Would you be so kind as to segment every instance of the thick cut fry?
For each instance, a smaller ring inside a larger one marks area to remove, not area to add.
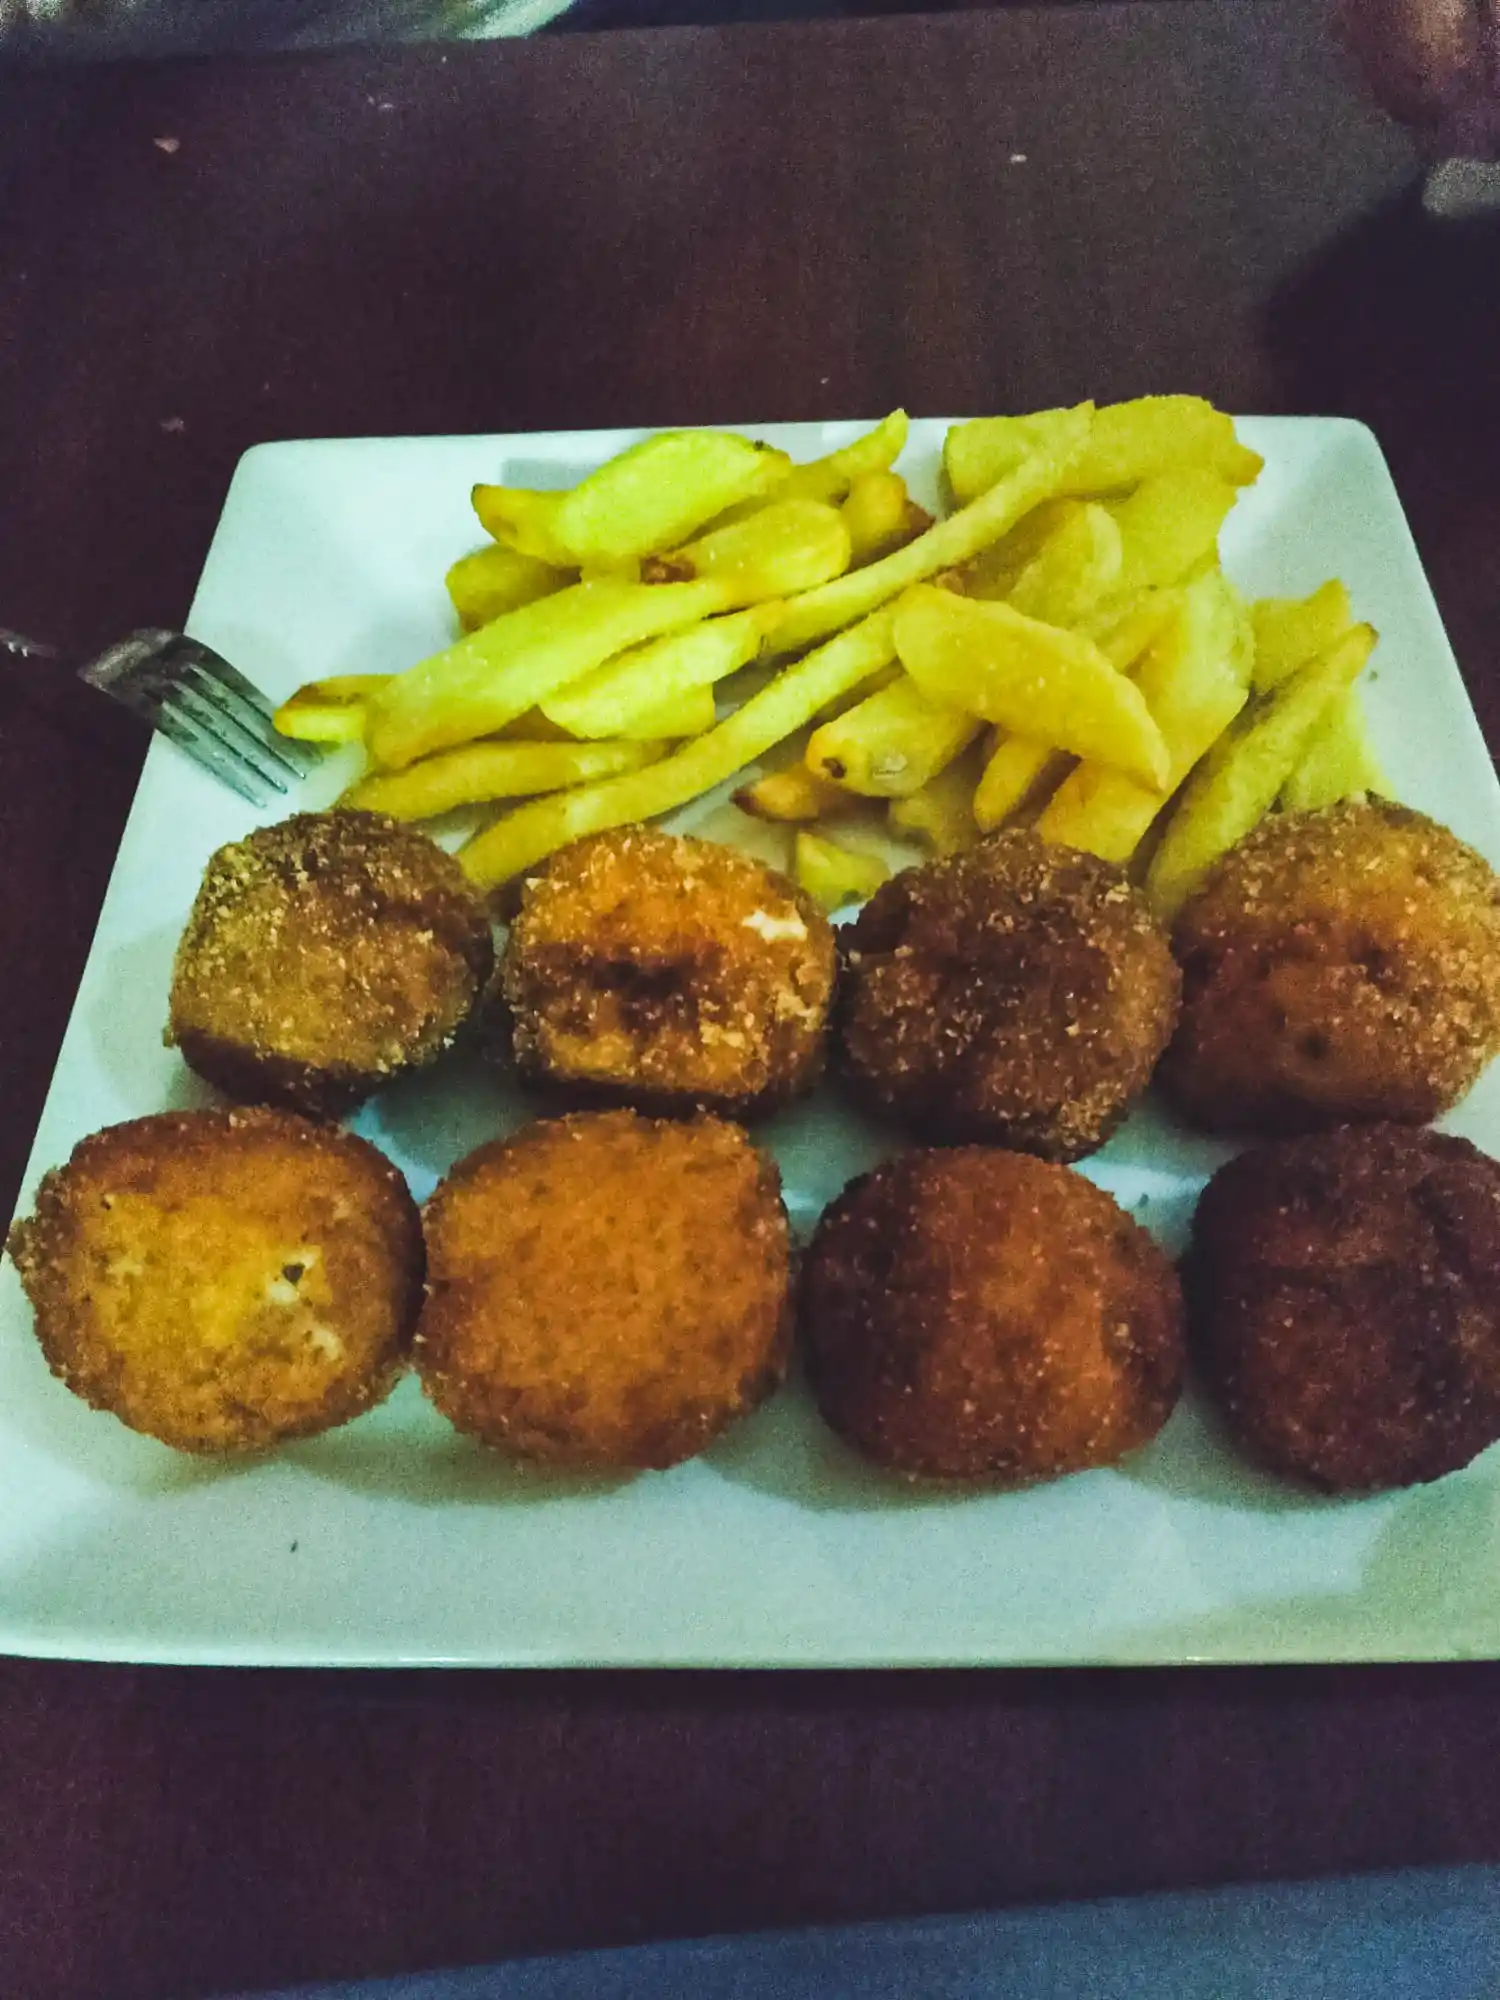
[[[1169,821],[1147,875],[1147,894],[1162,916],[1172,917],[1217,860],[1248,833],[1275,801],[1311,737],[1338,697],[1356,680],[1376,640],[1372,628],[1362,624],[1351,629],[1329,653],[1297,670],[1275,689],[1257,698],[1196,769]]]
[[[765,774],[733,794],[733,803],[756,818],[779,823],[804,823],[816,821],[850,809],[856,802],[847,790],[814,773],[803,764],[795,764],[783,770]]]
[[[669,561],[685,565],[685,575],[722,577],[734,583],[742,601],[779,598],[806,591],[845,573],[851,561],[851,534],[839,510],[821,501],[805,498],[775,499],[744,518],[713,530],[675,552]]]
[[[576,580],[576,571],[558,568],[517,551],[492,543],[458,560],[447,570],[446,587],[463,631],[471,631],[512,609],[547,596]]]
[[[1254,482],[1264,461],[1236,439],[1232,419],[1200,398],[1163,395],[1099,407],[1089,448],[1070,468],[1059,490],[1079,496],[1123,491],[1146,477],[1198,465],[1240,486]],[[1048,411],[1023,416],[980,419],[950,428],[943,456],[951,488],[959,502],[968,502],[1011,471],[1045,433],[1047,425],[1066,412]]]
[[[1304,599],[1263,598],[1250,607],[1256,642],[1254,683],[1257,693],[1271,689],[1309,661],[1329,651],[1352,626],[1353,612],[1347,587],[1339,579],[1330,579]]]
[[[466,804],[559,791],[569,786],[638,769],[657,760],[667,748],[664,742],[570,743],[536,743],[485,741],[438,753],[398,772],[370,774],[350,788],[339,801],[341,805],[382,812],[403,821],[432,818]]]
[[[1123,540],[1119,525],[1107,509],[1095,503],[1079,503],[1071,507],[1018,576],[1006,599],[1016,611],[1053,625],[1073,625],[1104,598],[1122,587]]]
[[[1071,758],[1033,740],[1011,735],[995,744],[974,797],[974,813],[980,827],[987,832],[1015,814],[1034,813],[1056,794],[1072,765]],[[1092,638],[1117,670],[1131,675],[1145,652],[1180,608],[1184,598],[1180,588],[1142,591],[1111,601],[1112,607],[1100,617],[1085,619],[1079,628]],[[1152,816],[1161,804],[1161,795],[1116,772],[1110,772],[1105,792],[1130,794],[1138,801],[1149,801]]]
[[[1279,797],[1282,806],[1291,810],[1314,810],[1356,796],[1389,795],[1388,783],[1370,737],[1359,689],[1353,686],[1339,696],[1313,734]]]
[[[973,809],[975,782],[968,757],[955,761],[909,797],[891,800],[888,810],[889,825],[897,835],[918,837],[936,854],[950,854],[971,845],[980,833]]]
[[[1178,594],[1176,614],[1135,664],[1134,678],[1162,732],[1170,758],[1168,789],[1174,789],[1241,711],[1247,699],[1249,670],[1248,619],[1241,601],[1217,571]],[[1090,761],[1075,768],[1056,790],[1036,824],[1043,838],[1121,863],[1129,860],[1164,806],[1162,794]]]
[[[703,430],[659,432],[612,458],[569,491],[555,492],[481,485],[474,488],[473,503],[485,530],[507,545],[551,563],[613,565],[674,548],[717,515],[737,503],[771,492],[789,474],[790,461],[785,454],[731,433]]]
[[[471,879],[485,889],[499,885],[575,838],[670,811],[725,780],[808,722],[818,709],[877,670],[893,657],[892,614],[884,609],[787,668],[716,727],[645,770],[525,805],[481,833],[459,856]]]
[[[1054,791],[1070,766],[1069,756],[1031,738],[1002,735],[987,762],[972,799],[973,816],[980,830],[990,832],[1016,813],[1035,806]]]
[[[955,499],[961,507],[969,504],[1002,480],[1011,477],[1030,456],[1053,456],[1081,412],[1086,414],[1090,434],[1096,413],[1092,401],[1080,405],[1004,417],[980,419],[951,426],[945,435],[944,468]],[[1092,454],[1085,450],[1070,456],[1068,475],[1059,477],[1055,490],[1076,490],[1072,470]]]
[[[1121,532],[1122,548],[1119,588],[1129,591],[1172,584],[1189,575],[1201,562],[1216,560],[1218,534],[1236,498],[1238,488],[1214,472],[1192,466],[1146,479],[1126,498],[1112,503],[1110,510]]]
[[[981,551],[957,572],[960,594],[987,599],[1007,599],[1024,571],[1034,561],[1049,539],[1077,513],[1081,503],[1072,499],[1047,499],[1028,511],[1007,533]]]
[[[793,467],[778,490],[778,497],[807,497],[833,502],[844,499],[861,476],[889,470],[906,445],[909,426],[906,411],[898,409],[850,444],[822,458]]]
[[[713,618],[624,652],[542,701],[543,713],[577,737],[599,738],[627,734],[666,702],[712,686],[755,658],[767,629],[779,614],[779,606],[757,606],[728,616]]]
[[[936,703],[962,707],[1013,732],[1107,764],[1158,788],[1165,783],[1169,767],[1166,746],[1141,694],[1088,638],[1025,617],[1006,605],[962,598],[923,584],[907,592],[896,609],[895,630],[899,657],[922,691]]]
[[[278,708],[272,721],[277,732],[295,740],[326,743],[356,742],[364,737],[368,699],[385,685],[390,676],[353,674],[326,678],[305,684]]]
[[[867,473],[855,480],[840,510],[851,541],[851,567],[874,561],[910,540],[931,525],[931,518],[910,500],[905,481],[896,473],[888,471]]]
[[[980,721],[963,711],[931,701],[908,676],[903,676],[812,733],[804,759],[810,772],[860,796],[886,798],[909,796],[952,762],[980,732]]]
[[[717,705],[712,686],[701,686],[673,695],[649,709],[644,709],[627,719],[618,731],[611,733],[615,739],[634,741],[662,738],[682,739],[698,735],[713,726],[717,718]]]
[[[886,557],[809,592],[788,607],[785,618],[770,637],[769,651],[784,654],[808,645],[890,600],[908,586],[941,571],[964,563],[1015,525],[1022,516],[1051,493],[1074,454],[1086,448],[1092,408],[1086,405],[1064,413],[1051,441],[978,499]]]
[[[1092,638],[1117,669],[1127,673],[1180,609],[1184,594],[1178,588],[1144,591],[1108,601],[1080,622],[1079,629]]]
[[[891,874],[887,864],[871,853],[855,853],[832,840],[799,828],[793,850],[793,873],[797,883],[826,911],[832,912],[848,903],[867,899]]]
[[[625,648],[730,607],[733,586],[716,578],[689,583],[651,586],[604,580],[579,584],[507,614],[390,681],[369,700],[367,742],[375,763],[397,769],[432,751],[492,733]]]

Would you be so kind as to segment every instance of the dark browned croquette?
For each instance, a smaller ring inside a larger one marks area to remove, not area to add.
[[[1144,1089],[1176,1023],[1180,980],[1167,940],[1138,891],[1115,864],[1044,842],[1030,830],[1006,830],[961,853],[898,874],[876,891],[851,928],[837,1019],[841,1072],[856,1096],[925,1139],[990,1142],[1061,1162],[1077,1159],[1102,1145]]]
[[[1257,1458],[1273,1469],[1339,1492],[1433,1480],[1460,1467],[1500,1437],[1500,1165],[1462,1139],[1385,1123],[1286,1140],[1242,1154],[1214,1175],[1200,1202],[1185,1270],[1193,1341],[1232,1427]]]
[[[1025,1483],[1111,1463],[1153,1438],[1176,1405],[1184,1370],[1183,1316],[1176,1273],[1153,1239],[1100,1188],[1065,1168],[1000,1149],[970,1147],[907,1153],[853,1182],[823,1215],[810,1247],[800,1283],[799,1320],[818,1403],[831,1426],[868,1459],[905,1475]]]
[[[1500,879],[1481,856],[1432,819],[1384,800],[1271,816],[1227,855],[1177,917],[1173,943],[1185,973],[1181,1024],[1161,1069],[1161,1083],[1187,1118],[1205,1129],[1281,1133],[1387,1119],[1418,1125],[1438,1117],[1466,1092],[1500,1047]]]
[[[494,963],[491,927],[484,904],[455,861],[423,832],[372,812],[337,811],[296,815],[218,850],[211,858],[176,954],[166,1036],[192,1068],[231,1097],[335,1118],[395,1076],[433,1061],[450,1043],[472,1011]]]

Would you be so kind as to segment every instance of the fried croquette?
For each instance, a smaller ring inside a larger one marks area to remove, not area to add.
[[[166,1038],[194,1070],[232,1097],[336,1118],[395,1075],[435,1060],[469,1016],[493,967],[493,948],[488,913],[456,862],[420,831],[367,811],[298,814],[218,850],[211,858],[175,958]]]
[[[587,1102],[626,1103],[651,1111],[697,1108],[743,1117],[768,1112],[809,1091],[820,1075],[836,965],[832,928],[810,898],[785,876],[723,845],[635,826],[580,841],[562,850],[526,884],[503,959],[502,989],[512,1011],[512,1046],[520,1074],[558,1086]]]
[[[1287,1133],[1383,1119],[1418,1125],[1439,1116],[1468,1090],[1500,1046],[1500,882],[1486,861],[1436,822],[1398,805],[1374,800],[1270,817],[1228,854],[1178,916],[1173,942],[1184,970],[1184,1004],[1177,1036],[1162,1066],[1161,1081],[1187,1119],[1206,1130]]]
[[[1335,1492],[1427,1482],[1460,1468],[1500,1437],[1500,1166],[1464,1140],[1387,1123],[1280,1141],[1242,1154],[1213,1176],[1199,1204],[1185,1274],[1193,1344],[1235,1432],[1265,1465]]]
[[[251,1451],[336,1427],[385,1398],[400,1369],[420,1304],[423,1253],[418,1212],[394,1166],[364,1140],[284,1112],[246,1108],[163,1113],[116,1125],[86,1138],[39,1186],[34,1215],[12,1227],[7,1245],[35,1311],[36,1334],[53,1373],[89,1404],[180,1450],[205,1454]]]
[[[975,1147],[911,1152],[854,1181],[824,1214],[808,1252],[800,1285],[799,1318],[817,1400],[829,1425],[867,1458],[906,1475],[1021,1484],[1109,1464],[1152,1439],[1179,1397],[1184,1369],[1183,1313],[1176,1274],[1154,1240],[1100,1188],[1061,1167],[1008,1151]]]
[[[1077,1159],[1103,1144],[1145,1087],[1176,1023],[1180,979],[1167,942],[1144,900],[1115,864],[1045,842],[1029,830],[1008,830],[965,851],[898,874],[876,892],[853,925],[837,1018],[841,1072],[856,1095],[930,1140],[995,1142],[1059,1162]]]
[[[468,1155],[440,1185],[426,1208],[429,1281],[414,1354],[428,1396],[458,1429],[524,1457],[593,1468],[664,1468],[693,1456],[770,1392],[784,1374],[790,1337],[789,1236],[776,1170],[734,1125],[712,1118],[653,1120],[629,1111],[607,1111],[543,1121]]]

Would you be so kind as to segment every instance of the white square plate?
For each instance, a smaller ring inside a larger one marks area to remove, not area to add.
[[[387,1406],[344,1430],[248,1465],[215,1465],[177,1456],[79,1404],[45,1370],[12,1267],[0,1275],[0,1649],[83,1658],[272,1664],[655,1665],[1021,1664],[1442,1658],[1500,1654],[1500,1449],[1435,1487],[1352,1501],[1321,1500],[1257,1474],[1230,1455],[1190,1396],[1154,1445],[1127,1464],[1019,1494],[925,1495],[867,1472],[825,1432],[793,1386],[694,1464],[621,1483],[564,1481],[515,1469],[454,1437],[408,1380]],[[188,626],[277,696],[314,675],[403,668],[452,636],[442,573],[477,537],[466,497],[475,479],[563,485],[641,433],[332,441],[260,446],[238,466]],[[1226,567],[1248,593],[1300,593],[1336,573],[1383,637],[1368,676],[1371,722],[1396,790],[1500,862],[1500,793],[1386,468],[1371,434],[1342,419],[1245,420],[1242,435],[1266,455],[1264,478],[1236,507],[1223,538]],[[171,953],[209,852],[257,817],[158,740],[146,765],[40,1127],[22,1196],[91,1129],[207,1096],[161,1043]],[[523,1115],[494,1078],[458,1062],[385,1094],[357,1122],[405,1169],[419,1198],[454,1158]],[[1086,1167],[1176,1249],[1201,1182],[1226,1150],[1173,1130],[1149,1105]],[[823,1098],[761,1130],[778,1156],[798,1225],[892,1143]],[[1500,1152],[1500,1064],[1448,1124]],[[933,502],[944,422],[915,422],[904,465],[918,496]],[[848,440],[856,424],[801,424],[757,431],[803,458]],[[305,803],[331,799],[337,775],[323,771]]]

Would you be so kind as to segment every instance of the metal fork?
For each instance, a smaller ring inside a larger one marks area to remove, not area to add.
[[[108,695],[173,741],[206,770],[250,803],[263,807],[309,773],[323,753],[323,746],[303,743],[280,735],[273,726],[274,703],[214,650],[180,633],[155,629],[136,630],[92,659],[66,663],[86,684]],[[0,653],[19,660],[64,665],[59,649],[0,628]]]

